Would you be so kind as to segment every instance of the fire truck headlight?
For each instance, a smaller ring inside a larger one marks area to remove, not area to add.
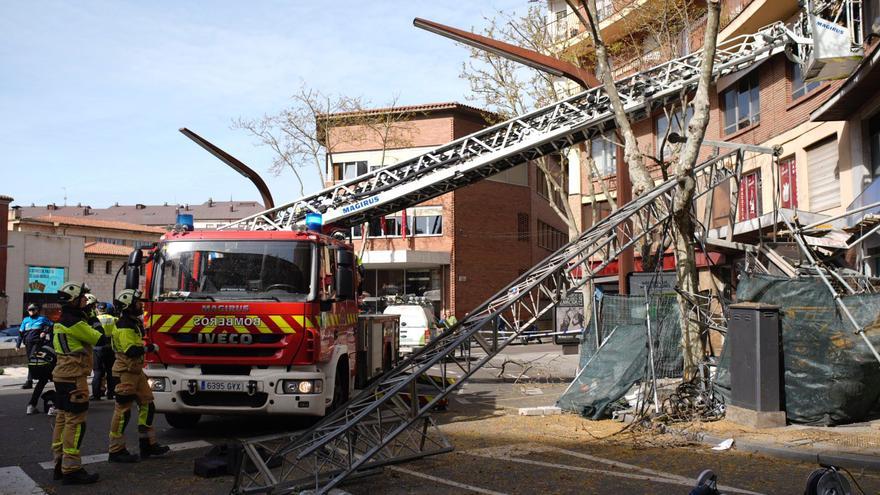
[[[284,380],[282,384],[284,394],[317,394],[322,392],[322,380]]]
[[[158,377],[160,378],[148,378],[147,382],[150,388],[154,392],[162,392],[166,391],[166,378]]]

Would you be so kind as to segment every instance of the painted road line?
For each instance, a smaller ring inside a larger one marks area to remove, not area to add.
[[[4,495],[46,495],[46,492],[40,488],[35,481],[31,478],[18,466],[0,467],[0,483],[2,483],[0,490]]]
[[[391,470],[432,481],[482,494],[491,495],[507,495],[504,493],[486,489],[458,482],[421,473],[397,466],[392,466],[387,468]]]
[[[213,446],[211,443],[201,440],[195,440],[197,441],[184,442],[168,445],[173,453],[174,452]],[[81,462],[84,465],[108,461],[108,456],[107,452],[102,454],[97,454],[82,457]],[[47,461],[39,464],[42,468],[47,470],[54,468],[54,461]]]
[[[548,447],[548,451],[556,452],[583,459],[606,464],[612,466],[634,470],[647,474],[651,474],[687,482],[693,484],[695,479],[671,473],[644,468],[638,466],[581,453],[564,449],[553,447]],[[733,492],[751,495],[761,495],[753,492],[719,484],[718,489],[725,492]]]
[[[554,463],[519,458],[513,456],[533,453],[556,451],[553,447],[515,445],[517,446],[509,446],[460,452],[463,454],[518,463],[543,467],[603,475],[636,480],[679,485],[693,488],[695,480],[675,475],[671,479],[667,473],[655,475],[628,473]],[[746,495],[763,495],[759,493],[725,486],[725,491],[733,493],[740,493]]]

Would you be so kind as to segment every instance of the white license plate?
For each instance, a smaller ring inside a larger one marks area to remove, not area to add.
[[[243,382],[216,381],[204,380],[199,381],[199,390],[202,391],[236,392],[246,392],[246,384]]]

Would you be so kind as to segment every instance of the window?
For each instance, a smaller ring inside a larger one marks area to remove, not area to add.
[[[730,134],[758,123],[760,118],[759,80],[757,70],[755,70],[737,82],[734,87],[723,92],[721,96],[724,112],[724,134]]]
[[[112,261],[108,260],[105,263],[105,274],[112,274]]]
[[[117,245],[125,245],[125,240],[116,238],[110,238],[96,237],[94,242],[99,242]]]
[[[87,273],[94,273],[94,260],[87,260]]]
[[[611,138],[613,136],[603,137],[601,136],[591,139],[591,153],[598,172],[602,177],[607,177],[616,173],[617,150],[617,146]]]
[[[797,208],[798,204],[797,199],[797,174],[795,157],[794,156],[784,159],[779,162],[779,168],[778,172],[779,176],[780,192],[780,206],[783,208]]]
[[[874,178],[880,176],[880,113],[871,118],[868,123],[870,148],[870,161]]]
[[[421,207],[415,209],[415,219],[414,223],[415,227],[415,235],[440,235],[443,233],[442,226],[442,207]]]
[[[517,213],[517,241],[528,241],[530,233],[530,224],[529,215],[526,213]]]
[[[351,161],[353,162],[333,163],[333,175],[335,181],[340,181],[350,180],[366,173],[368,169],[366,161]]]
[[[761,183],[760,170],[758,170],[747,174],[743,174],[740,182],[739,197],[739,217],[740,221],[748,220],[756,218],[761,214]]]
[[[443,235],[442,206],[426,206],[407,209],[405,218],[403,212],[399,212],[377,219],[370,219],[368,233],[370,238],[387,237],[398,237],[403,235],[404,222],[407,236],[430,236]],[[352,227],[352,237],[357,238],[362,238],[364,233],[361,225]]]
[[[598,20],[601,21],[611,16],[614,12],[613,0],[596,0],[596,9]]]
[[[566,236],[563,232],[540,220],[537,223],[538,229],[537,234],[538,236],[537,243],[539,247],[555,252],[560,248],[566,244]]]
[[[537,177],[536,182],[537,180],[536,189],[538,194],[545,199],[549,200],[551,194],[546,175],[543,169],[536,167]]]
[[[791,100],[796,100],[817,88],[822,84],[818,81],[814,82],[805,83],[802,73],[802,69],[800,65],[795,63],[790,63],[791,82],[792,92]]]
[[[668,129],[670,134],[675,133],[685,137],[687,130],[687,126],[694,113],[693,107],[688,106],[686,114],[686,118],[681,110],[676,111],[667,116],[667,111],[658,116],[655,122],[656,134],[656,147],[658,158],[662,156],[664,160],[673,156],[678,150],[680,145],[669,143],[668,140],[661,150],[661,146]],[[670,116],[671,118],[671,130],[670,127]]]

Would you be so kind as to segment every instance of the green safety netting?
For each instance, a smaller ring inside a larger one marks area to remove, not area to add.
[[[876,416],[880,408],[880,366],[860,336],[854,334],[852,325],[843,317],[826,286],[817,278],[790,279],[764,275],[743,275],[737,288],[737,299],[741,302],[759,302],[780,306],[784,373],[784,405],[788,420],[795,423],[818,425],[833,425],[862,421]],[[867,334],[875,346],[880,346],[880,295],[844,296],[842,300],[860,326],[867,326]],[[715,384],[717,391],[730,401],[729,350],[726,346],[722,352]]]
[[[679,309],[674,295],[633,296],[605,295],[602,299],[598,311],[598,325],[593,317],[586,327],[582,339],[580,362],[581,371],[556,403],[560,408],[594,419],[608,418],[616,410],[629,407],[621,400],[634,384],[650,378],[648,335],[650,322],[654,360],[657,378],[673,378],[681,376],[682,368],[680,341]],[[601,342],[597,350],[596,337],[597,326]]]

